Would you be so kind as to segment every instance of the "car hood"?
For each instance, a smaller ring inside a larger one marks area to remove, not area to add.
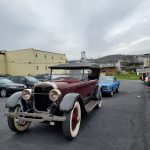
[[[44,90],[48,92],[48,88],[49,90],[54,89],[59,89],[61,91],[62,95],[63,96],[68,93],[73,92],[77,91],[76,90],[76,87],[80,88],[78,87],[81,86],[85,86],[85,82],[79,81],[73,81],[75,82],[71,81],[66,82],[62,81],[56,81],[52,82],[48,81],[47,82],[43,82],[35,85],[34,90],[37,91],[35,90],[39,88],[43,93],[43,89]],[[94,86],[96,86],[96,80],[94,81],[92,80],[87,83]],[[78,91],[79,93],[81,92],[79,91]]]
[[[26,86],[24,84],[12,83],[14,82],[10,83],[8,83],[3,85],[10,86]]]
[[[102,86],[110,86],[114,83],[112,82],[100,82],[99,85]]]

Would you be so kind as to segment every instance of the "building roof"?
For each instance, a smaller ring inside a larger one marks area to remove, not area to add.
[[[44,50],[38,50],[33,48],[30,48],[26,49],[14,50],[9,51],[7,52],[12,52],[21,51],[30,50],[42,52],[53,53],[54,54],[67,55],[65,54],[57,53]]]

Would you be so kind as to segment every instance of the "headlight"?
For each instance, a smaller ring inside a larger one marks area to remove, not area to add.
[[[54,89],[49,92],[49,96],[50,100],[55,101],[56,101],[60,98],[62,94],[61,93],[58,89]]]
[[[22,91],[22,98],[26,101],[30,100],[32,93],[32,89],[26,89]]]

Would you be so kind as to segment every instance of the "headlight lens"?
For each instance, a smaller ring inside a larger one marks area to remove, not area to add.
[[[62,94],[61,93],[58,89],[54,89],[49,92],[49,96],[50,100],[55,101],[56,101],[60,98]]]
[[[26,101],[30,100],[32,93],[32,89],[26,89],[22,91],[22,98]]]

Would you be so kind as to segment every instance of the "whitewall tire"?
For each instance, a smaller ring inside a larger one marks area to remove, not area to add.
[[[67,139],[71,139],[70,140],[76,137],[79,131],[81,120],[81,109],[80,105],[78,101],[76,101],[73,108],[70,112],[65,112],[64,115],[66,117],[66,121],[65,121],[62,123],[63,133],[67,138]]]

